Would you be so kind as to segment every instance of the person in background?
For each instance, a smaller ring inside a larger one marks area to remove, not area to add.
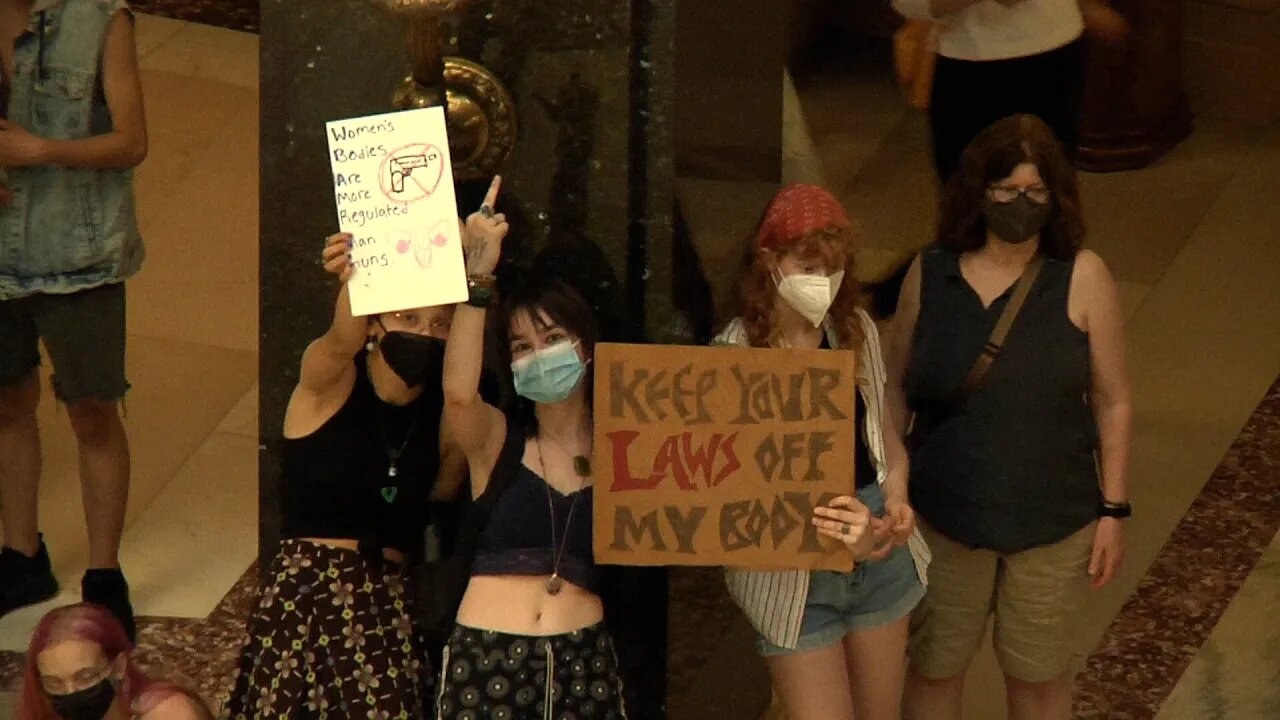
[[[285,412],[282,464],[282,541],[247,627],[248,636],[223,715],[233,720],[302,716],[428,718],[432,671],[413,621],[414,606],[406,569],[423,555],[428,500],[451,498],[466,479],[464,458],[442,448],[440,425],[443,400],[441,382],[445,345],[455,310],[452,306],[428,307],[354,318],[349,295],[351,234],[337,234],[327,239],[322,260],[341,283],[330,328],[308,346],[302,358],[299,380]]]
[[[505,298],[498,321],[508,334],[508,356],[519,401],[509,416],[484,400],[479,391],[487,309],[493,301],[494,275],[508,228],[504,215],[492,213],[501,181],[496,177],[480,210],[468,218],[464,245],[471,297],[457,312],[445,356],[445,430],[463,451],[471,469],[472,491],[477,500],[492,498],[489,519],[479,543],[454,632],[445,651],[437,709],[440,719],[503,718],[514,720],[572,717],[624,720],[625,715],[618,661],[607,629],[592,548],[592,421],[590,372],[596,332],[590,305],[567,285],[540,273],[527,277]]]
[[[1084,18],[1080,0],[892,0],[893,8],[906,17],[937,22],[937,57],[928,112],[934,164],[940,182],[944,184],[956,168],[963,150],[976,135],[998,119],[1017,113],[1035,114],[1047,123],[1066,148],[1075,148],[1085,72]]]
[[[960,720],[965,673],[984,636],[989,616],[994,615],[994,647],[1005,677],[1010,720],[1067,720],[1071,717],[1074,659],[1073,616],[1091,587],[1098,589],[1114,578],[1124,553],[1124,518],[1129,515],[1127,471],[1131,413],[1121,313],[1116,284],[1100,257],[1080,248],[1085,236],[1075,172],[1048,126],[1032,115],[1019,115],[999,121],[973,140],[944,194],[937,244],[921,253],[910,268],[890,333],[888,403],[895,427],[910,428],[911,500],[933,555],[928,593],[913,617],[905,709],[909,720]],[[990,350],[996,320],[1017,297],[1025,298],[1003,343]],[[993,358],[979,385],[968,381],[981,353]]]
[[[814,510],[819,533],[846,544],[856,561],[852,572],[727,570],[729,591],[758,632],[758,651],[765,657],[776,692],[790,720],[897,720],[906,668],[908,616],[924,594],[928,551],[916,530],[907,492],[907,454],[888,414],[883,411],[885,372],[876,325],[856,304],[859,294],[853,275],[854,231],[839,201],[823,189],[805,184],[783,187],[767,208],[740,284],[739,313],[718,336],[715,343],[753,348],[854,349],[858,352],[854,483],[857,491]]]
[[[131,659],[133,648],[118,620],[108,610],[89,604],[79,604],[56,609],[44,616],[35,629],[26,656],[24,674],[17,703],[16,720],[209,720],[210,714],[199,697],[171,683],[148,678]]]
[[[0,516],[5,541],[0,556],[0,615],[52,598],[59,592],[46,547],[38,530],[38,491],[42,459],[36,411],[40,395],[38,346],[42,342],[54,369],[53,393],[64,405],[77,441],[81,486],[89,543],[88,568],[81,583],[83,598],[113,611],[132,640],[136,633],[128,586],[118,562],[130,477],[129,445],[118,407],[129,387],[125,373],[126,314],[124,281],[139,270],[144,255],[135,215],[132,173],[147,155],[148,141],[131,14],[125,0],[3,0],[0,4],[0,60],[9,93],[6,119],[0,121],[0,167],[7,169],[8,202],[0,206],[0,426]]]

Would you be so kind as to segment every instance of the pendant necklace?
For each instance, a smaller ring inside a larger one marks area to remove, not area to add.
[[[564,582],[558,571],[568,539],[568,535],[579,495],[574,493],[571,499],[564,530],[557,544],[554,500],[552,494],[552,489],[546,477],[547,469],[539,437],[535,434],[535,443],[538,450],[539,460],[542,467],[543,481],[546,488],[551,524],[551,537],[553,562],[552,575],[547,581],[546,590],[549,595],[556,596],[561,592]],[[580,465],[575,457],[575,473],[579,470]],[[586,476],[578,472],[580,479]]]
[[[575,474],[584,481],[591,476],[591,463],[588,455],[576,454],[571,454],[565,445],[560,440],[549,434],[548,435],[563,452],[572,459]]]
[[[398,449],[392,448],[387,439],[381,408],[377,408],[375,412],[380,436],[387,458],[388,465],[386,475],[388,479],[386,487],[381,488],[381,494],[384,500],[389,504],[393,503],[399,490],[395,485],[398,474],[398,463],[409,443],[414,436],[417,425],[420,418],[420,413],[415,414]],[[371,372],[366,365],[366,371],[371,387],[374,387]],[[374,390],[374,398],[376,402],[383,403]]]

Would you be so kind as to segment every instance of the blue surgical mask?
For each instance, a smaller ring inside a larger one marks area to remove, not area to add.
[[[579,385],[586,371],[585,365],[578,354],[575,343],[565,341],[533,352],[511,364],[517,394],[534,402],[546,404],[561,402],[570,396]]]

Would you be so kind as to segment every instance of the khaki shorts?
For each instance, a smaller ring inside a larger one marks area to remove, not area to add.
[[[951,540],[921,522],[921,530],[933,554],[926,596],[912,615],[909,654],[912,669],[930,679],[945,679],[964,674],[984,637],[988,617],[994,613],[993,646],[1002,670],[1011,677],[1030,683],[1046,682],[1078,667],[1081,657],[1076,653],[1071,637],[1076,612],[1089,590],[1088,564],[1091,556],[1095,522],[1055,544],[1010,554],[971,548]]]

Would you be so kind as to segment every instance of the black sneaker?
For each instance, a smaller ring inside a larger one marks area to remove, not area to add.
[[[0,552],[0,617],[15,610],[49,600],[57,595],[59,588],[57,581],[52,572],[47,550],[41,538],[38,553],[33,557],[29,557],[9,547],[4,547]]]
[[[120,569],[90,569],[86,571],[82,583],[82,600],[100,606],[108,610],[118,619],[125,630],[130,642],[136,644],[136,626],[132,606],[130,602],[128,585]]]

